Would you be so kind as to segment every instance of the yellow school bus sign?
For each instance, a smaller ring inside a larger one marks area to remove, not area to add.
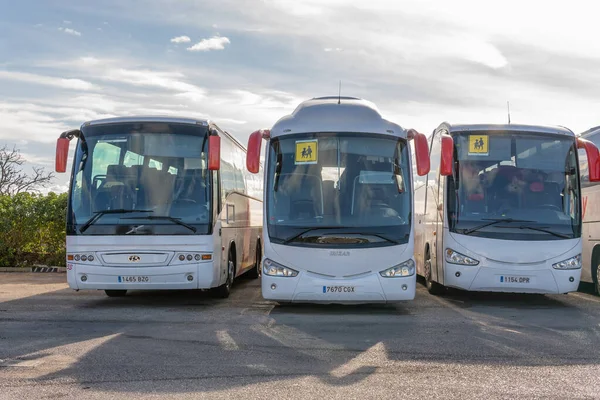
[[[318,161],[318,140],[304,140],[302,141],[296,141],[295,160],[295,164],[316,164]]]
[[[489,139],[488,135],[469,135],[469,148],[468,155],[478,155],[487,156],[489,153]]]

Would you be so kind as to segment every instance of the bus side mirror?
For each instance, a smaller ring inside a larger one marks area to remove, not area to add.
[[[67,138],[57,138],[55,161],[55,171],[58,173],[65,173],[66,171],[69,150],[70,140]]]
[[[586,151],[587,161],[588,159],[589,181],[592,182],[600,182],[600,177],[599,150],[591,141],[581,138],[577,138],[577,147]]]
[[[453,172],[453,158],[454,146],[453,139],[450,135],[442,134],[441,139],[441,149],[440,172],[441,176],[451,176]]]
[[[246,159],[246,164],[247,170],[251,173],[255,174],[259,172],[260,166],[260,157],[262,144],[263,134],[262,130],[259,130],[252,133],[248,139],[248,143]]]
[[[409,137],[412,135],[414,142],[415,155],[417,167],[417,173],[420,177],[428,174],[430,170],[430,165],[429,150],[426,136],[413,130],[409,133]]]
[[[220,144],[221,138],[216,135],[209,135],[208,152],[208,170],[220,170]]]

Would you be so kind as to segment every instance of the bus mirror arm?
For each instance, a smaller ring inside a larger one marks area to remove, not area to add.
[[[450,135],[446,134],[441,134],[441,149],[440,172],[441,176],[449,176],[453,175],[454,168],[453,167],[454,162],[453,161],[454,146],[453,139]]]
[[[579,137],[577,140],[577,148],[585,150],[588,162],[589,174],[589,182],[600,182],[600,157],[598,149],[593,142]]]
[[[260,157],[262,145],[262,139],[270,139],[270,130],[257,130],[251,134],[248,140],[247,152],[246,159],[246,166],[248,171],[254,174],[258,173],[260,169]]]
[[[220,136],[215,134],[211,134],[208,138],[208,170],[215,171],[220,169]]]
[[[83,135],[79,129],[64,131],[57,140],[56,148],[55,161],[55,171],[58,173],[65,173],[67,165],[70,142],[74,137],[81,138],[83,139]]]
[[[414,146],[417,169],[417,173],[420,177],[428,174],[430,170],[430,165],[429,150],[426,137],[424,134],[420,133],[413,129],[409,129],[407,132],[407,136],[408,140],[414,140]]]

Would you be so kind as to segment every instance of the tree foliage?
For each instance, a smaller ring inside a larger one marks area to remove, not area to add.
[[[60,266],[65,266],[65,234],[67,199],[67,193],[58,195],[54,193],[46,195],[27,193],[20,193],[13,196],[5,195],[0,195],[0,267],[27,266],[37,264]]]
[[[0,147],[0,195],[14,195],[25,192],[39,192],[39,189],[45,187],[51,182],[54,177],[53,172],[46,172],[43,167],[32,167],[32,173],[25,173],[22,168],[26,161],[18,149],[5,146]]]

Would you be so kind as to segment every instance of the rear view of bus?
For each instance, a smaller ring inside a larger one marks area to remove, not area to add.
[[[425,277],[429,291],[436,294],[444,286],[468,290],[531,293],[565,293],[577,290],[581,276],[582,230],[581,194],[579,177],[578,148],[584,149],[596,166],[598,158],[598,150],[591,142],[577,138],[570,130],[559,127],[512,125],[469,125],[453,126],[444,122],[433,134],[430,143],[431,170],[427,178],[416,183],[415,200],[419,205],[416,210],[418,220],[416,246],[418,273]],[[596,167],[589,178],[596,181],[600,178]]]
[[[123,296],[130,289],[213,289],[218,297],[228,297],[234,277],[249,271],[259,277],[262,222],[262,182],[259,177],[247,173],[244,168],[245,150],[236,140],[210,121],[179,118],[127,117],[87,122],[80,129],[64,132],[57,141],[56,172],[66,172],[70,140],[77,139],[70,185],[67,221],[67,279],[71,288],[105,290],[108,296]]]
[[[354,98],[325,97],[305,101],[290,115],[282,118],[268,131],[255,131],[249,139],[247,167],[250,172],[257,173],[263,139],[267,140],[265,175],[265,219],[263,231],[264,245],[262,292],[264,298],[285,302],[352,303],[391,302],[414,299],[415,293],[415,265],[413,257],[413,225],[411,163],[408,140],[415,138],[420,175],[426,174],[429,167],[425,136],[412,130],[408,132],[399,126],[384,119],[370,102]]]

